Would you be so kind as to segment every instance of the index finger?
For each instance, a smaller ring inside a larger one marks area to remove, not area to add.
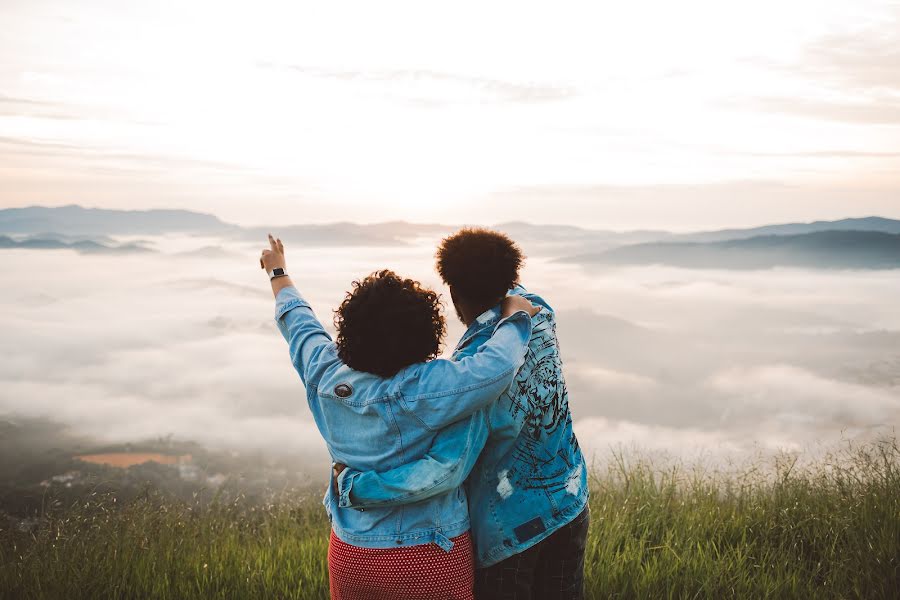
[[[274,237],[273,237],[271,233],[268,234],[268,235],[270,246],[272,251],[276,251],[277,253],[278,248]]]

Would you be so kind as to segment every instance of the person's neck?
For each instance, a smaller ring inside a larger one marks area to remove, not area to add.
[[[501,297],[495,301],[484,306],[480,307],[470,308],[467,305],[461,312],[467,327],[471,326],[481,314],[499,304],[503,298]]]

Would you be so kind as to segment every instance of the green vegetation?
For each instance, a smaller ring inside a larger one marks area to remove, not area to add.
[[[805,468],[790,460],[777,461],[773,469],[751,468],[729,474],[672,468],[661,470],[648,461],[627,461],[619,454],[607,469],[592,476],[592,521],[586,564],[588,598],[897,598],[900,594],[900,451],[895,440],[846,449]],[[146,494],[119,506],[112,496],[93,496],[69,506],[50,506],[33,527],[0,525],[0,597],[25,599],[190,598],[327,598],[327,521],[317,500],[307,497],[262,505],[248,500],[189,502]]]

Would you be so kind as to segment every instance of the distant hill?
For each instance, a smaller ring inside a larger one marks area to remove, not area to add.
[[[242,241],[264,241],[268,232],[274,232],[287,242],[322,247],[385,246],[402,245],[419,238],[435,239],[459,229],[457,225],[410,223],[401,221],[366,224],[346,222],[319,224],[297,224],[275,223],[269,225],[245,227],[225,222],[213,215],[186,210],[111,210],[69,205],[60,207],[33,206],[21,208],[0,209],[0,233],[12,236],[27,234],[47,240],[54,239],[70,243],[81,241],[86,235],[94,242],[110,245],[111,239],[102,236],[129,235],[155,235],[169,233],[196,233]],[[900,234],[900,221],[874,216],[868,217],[806,223],[773,224],[761,227],[677,234],[657,230],[617,231],[593,229],[570,225],[558,225],[515,221],[498,224],[492,227],[505,232],[521,243],[527,244],[533,252],[553,256],[600,254],[626,245],[685,242],[708,243],[768,236],[787,236],[830,231],[859,231]]]
[[[275,232],[286,241],[316,246],[382,246],[402,244],[417,237],[442,235],[451,231],[453,226],[426,224],[416,224],[396,221],[373,224],[340,223],[320,224],[276,224],[265,226],[242,227],[222,221],[213,215],[185,210],[120,210],[87,208],[76,205],[58,207],[35,206],[20,208],[0,209],[0,234],[31,234],[48,242],[44,244],[35,243],[34,247],[49,247],[50,240],[68,241],[81,236],[138,235],[156,235],[168,233],[197,233],[244,240],[264,241],[267,232]]]
[[[871,231],[821,231],[813,233],[790,235],[767,235],[741,239],[703,243],[693,242],[659,242],[629,245],[597,253],[577,255],[559,260],[587,265],[648,265],[655,264],[691,268],[762,269],[783,266],[825,269],[883,269],[900,268],[900,234]]]
[[[25,236],[18,234],[13,235],[17,239],[22,239],[25,237],[47,240],[56,240],[69,243],[77,242],[86,240],[109,246],[114,246],[117,242],[110,236],[96,234],[88,235],[70,234],[55,232],[41,232]]]
[[[746,229],[730,229],[674,235],[672,241],[710,242],[750,238],[754,237],[772,235],[793,235],[826,231],[872,231],[886,233],[900,234],[900,220],[896,220],[873,216],[873,217],[843,219],[834,221],[818,221],[807,223],[798,223],[778,224]]]
[[[60,207],[33,206],[0,210],[0,233],[35,233],[50,232],[86,235],[110,235],[159,234],[171,232],[225,233],[235,228],[212,215],[183,210],[117,210],[86,208],[76,205],[68,205]]]
[[[116,245],[108,245],[89,239],[83,239],[69,242],[53,237],[42,237],[34,236],[22,239],[14,239],[8,236],[0,235],[0,249],[20,248],[25,249],[70,249],[85,253],[136,253],[151,252],[152,250],[139,244],[131,243]]]
[[[621,232],[615,231],[590,229],[567,225],[535,224],[517,221],[498,224],[492,227],[505,233],[521,244],[543,247],[550,247],[556,252],[565,253],[581,251],[597,252],[621,245],[664,240],[669,238],[674,234],[664,231],[642,230]]]

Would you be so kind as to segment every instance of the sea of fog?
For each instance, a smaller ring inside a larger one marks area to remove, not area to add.
[[[589,457],[604,462],[612,449],[626,447],[669,456],[720,461],[762,452],[808,451],[891,433],[900,421],[900,277],[898,271],[720,271],[651,267],[603,269],[554,262],[549,249],[525,245],[529,259],[521,280],[557,309],[560,339],[576,432]],[[0,264],[0,416],[49,419],[105,442],[136,441],[168,434],[218,448],[255,449],[297,457],[299,462],[328,460],[325,448],[312,422],[302,386],[290,364],[285,343],[275,327],[273,297],[257,259],[264,243],[249,245],[185,236],[141,237],[157,251],[137,254],[95,254],[61,250],[4,250]],[[288,271],[326,325],[352,280],[379,268],[391,268],[444,291],[433,269],[434,240],[423,239],[407,246],[339,248],[287,246]],[[448,353],[464,330],[448,304]]]

